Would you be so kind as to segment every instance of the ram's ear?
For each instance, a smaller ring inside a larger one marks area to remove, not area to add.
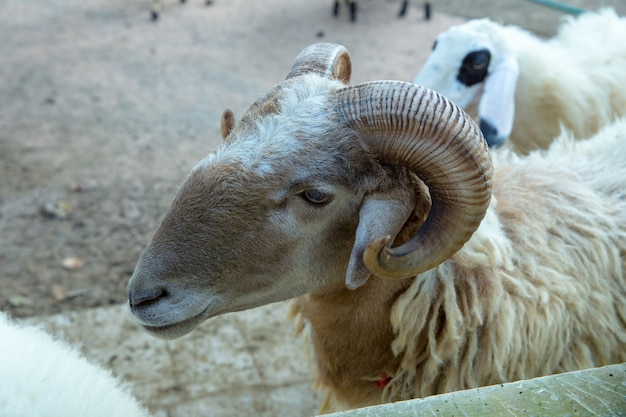
[[[415,197],[407,192],[401,192],[394,196],[387,193],[378,195],[374,194],[366,197],[361,207],[354,245],[351,254],[346,274],[346,288],[353,290],[358,288],[366,283],[371,274],[363,262],[363,252],[373,240],[382,236],[389,236],[392,242],[409,217],[415,205]]]
[[[227,142],[227,138],[233,129],[235,125],[235,120],[234,113],[230,109],[226,109],[223,113],[221,119],[221,131],[223,142]]]
[[[515,93],[519,70],[517,59],[511,55],[505,55],[495,62],[493,67],[486,79],[478,110],[480,119],[480,128],[487,142],[490,147],[501,145],[508,137],[511,133],[514,119],[515,107]]]

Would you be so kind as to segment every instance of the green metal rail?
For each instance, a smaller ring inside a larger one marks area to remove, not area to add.
[[[528,1],[561,11],[575,15],[579,15],[587,11],[587,10],[569,5],[557,1],[551,0],[528,0]]]

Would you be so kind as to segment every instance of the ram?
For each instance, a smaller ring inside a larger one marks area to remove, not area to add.
[[[626,121],[616,125],[597,138],[577,144],[565,137],[548,152],[521,158],[500,151],[493,160],[477,125],[461,109],[434,91],[401,81],[377,81],[348,86],[351,68],[349,53],[341,45],[317,44],[306,48],[296,59],[285,80],[254,102],[235,126],[229,114],[223,124],[226,141],[193,168],[138,261],[128,286],[130,308],[142,327],[158,337],[173,338],[184,335],[210,317],[296,297],[292,309],[310,339],[320,385],[328,391],[323,411],[411,398],[617,362],[626,361]]]
[[[430,56],[414,79],[415,83],[436,90],[478,118],[485,137],[491,146],[501,145],[508,138],[507,145],[519,153],[526,153],[537,148],[546,148],[562,127],[571,132],[578,138],[587,138],[617,118],[626,115],[626,44],[626,18],[619,18],[611,8],[596,12],[585,13],[576,18],[570,17],[564,21],[555,37],[545,41],[515,26],[503,26],[488,19],[477,19],[452,27],[438,36]]]
[[[90,362],[73,347],[58,339],[54,338],[39,327],[14,322],[5,313],[0,313],[0,351],[2,355],[0,362],[0,416],[15,417],[149,417],[148,413],[131,394],[129,388],[107,370]]]

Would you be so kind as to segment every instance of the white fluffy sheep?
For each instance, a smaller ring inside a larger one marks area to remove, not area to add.
[[[59,340],[55,339],[38,327],[22,325],[10,320],[6,314],[0,312],[0,417],[148,417],[148,413],[134,398],[127,387],[107,370],[93,364],[86,359],[74,348]]]
[[[569,17],[564,21],[555,37],[545,41],[515,26],[503,26],[488,19],[478,19],[452,27],[438,36],[432,52],[413,82],[436,90],[479,118],[484,135],[490,145],[498,146],[508,138],[508,146],[521,153],[526,153],[533,149],[547,147],[552,139],[559,134],[561,126],[570,131],[578,138],[587,138],[626,112],[626,18],[619,18],[611,8],[596,12],[584,13],[577,18]]]
[[[295,297],[293,309],[310,336],[319,382],[329,392],[323,410],[367,405],[626,361],[626,122],[617,123],[589,141],[558,140],[550,150],[522,158],[502,151],[495,155],[493,171],[489,152],[477,126],[458,107],[434,92],[407,82],[381,81],[349,86],[350,57],[341,45],[323,44],[310,46],[297,57],[286,80],[255,102],[233,128],[229,116],[224,123],[225,143],[194,167],[141,256],[128,286],[131,311],[146,330],[162,338],[180,337],[210,317]]]

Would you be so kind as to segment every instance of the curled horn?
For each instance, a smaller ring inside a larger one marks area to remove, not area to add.
[[[343,45],[328,43],[320,43],[309,46],[301,51],[294,61],[286,79],[290,79],[308,73],[316,73],[326,78],[337,79],[346,84],[350,83],[351,71],[351,59],[348,51]]]
[[[364,263],[373,274],[389,278],[406,278],[435,267],[455,253],[471,236],[478,227],[487,210],[491,196],[493,170],[488,149],[478,127],[463,111],[450,101],[435,92],[414,84],[397,81],[379,81],[344,87],[336,91],[336,110],[339,121],[346,124],[357,133],[377,158],[386,163],[404,166],[416,173],[429,188],[432,200],[432,206],[427,219],[417,234],[401,246],[390,248],[390,236],[381,236],[373,240],[365,250],[363,256]]]

